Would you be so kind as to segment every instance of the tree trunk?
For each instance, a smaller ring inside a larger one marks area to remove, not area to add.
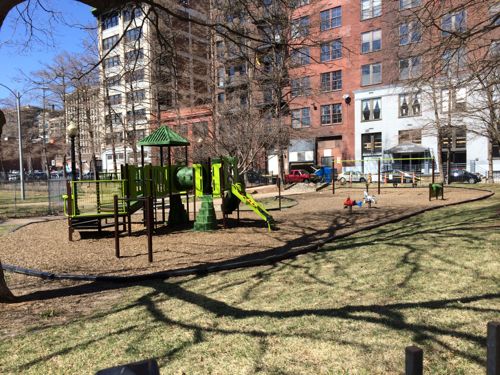
[[[488,163],[487,182],[490,183],[494,183],[493,174],[493,147],[491,138],[490,137],[488,144]]]
[[[8,287],[5,280],[2,265],[0,260],[0,303],[11,302],[15,301],[15,297],[11,292]]]

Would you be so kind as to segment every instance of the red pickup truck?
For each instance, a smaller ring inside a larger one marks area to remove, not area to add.
[[[307,171],[300,169],[296,169],[298,170],[291,170],[290,173],[285,175],[285,183],[289,183],[304,182],[314,181],[317,177],[316,175],[308,173]]]

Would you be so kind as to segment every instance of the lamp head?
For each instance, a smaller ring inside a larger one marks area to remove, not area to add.
[[[69,125],[66,130],[67,131],[67,135],[71,138],[76,137],[76,136],[78,133],[78,129],[74,122],[72,121],[70,121]]]

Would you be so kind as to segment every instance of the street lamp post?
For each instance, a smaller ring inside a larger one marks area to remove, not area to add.
[[[21,193],[21,199],[25,201],[24,173],[23,164],[23,152],[22,141],[21,118],[21,106],[20,102],[21,94],[12,90],[12,89],[5,85],[0,83],[0,87],[1,86],[5,88],[13,94],[16,99],[17,120],[18,134],[19,158],[19,169]]]
[[[78,133],[78,129],[74,122],[70,121],[69,125],[66,130],[71,142],[70,147],[71,147],[70,151],[71,155],[71,176],[73,196],[75,210],[74,214],[78,212],[77,203],[77,189],[75,181],[76,181],[76,168],[75,145],[75,138]]]

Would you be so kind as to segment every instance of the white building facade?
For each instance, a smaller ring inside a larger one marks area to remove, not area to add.
[[[420,91],[413,91],[401,86],[382,86],[384,87],[368,88],[355,91],[355,153],[356,165],[353,169],[363,170],[365,173],[377,171],[377,159],[381,158],[386,169],[401,169],[426,174],[430,173],[431,165],[428,158],[436,158],[436,172],[442,169],[437,165],[438,157],[438,138],[434,107],[428,93]],[[466,116],[465,107],[473,98],[466,88],[458,88],[450,94],[447,89],[437,93],[438,113],[444,124],[449,122],[447,108],[452,110],[451,118],[452,130],[448,131],[449,135],[443,141],[443,164],[445,165],[449,144],[451,167],[463,169],[486,176],[488,171],[488,141],[486,137],[477,135],[475,131],[481,126],[473,119]],[[494,174],[500,172],[500,160],[494,153],[493,164]],[[412,160],[396,160],[398,159],[414,159]]]

